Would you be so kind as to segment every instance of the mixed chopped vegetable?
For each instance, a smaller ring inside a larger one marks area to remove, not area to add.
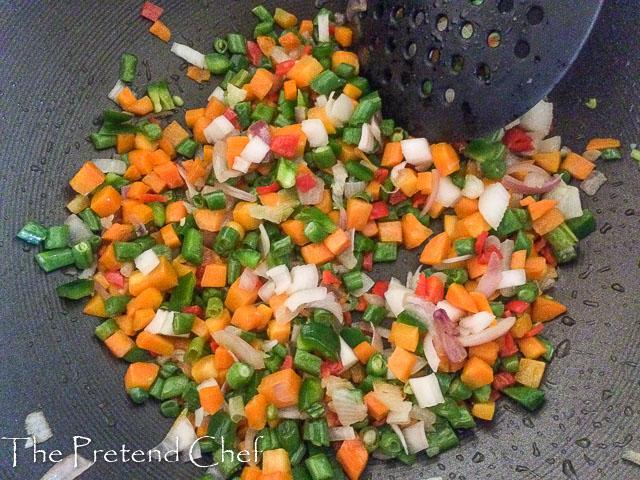
[[[426,138],[415,138],[381,113],[382,99],[360,72],[358,56],[349,50],[355,33],[342,16],[321,8],[314,19],[300,21],[288,11],[257,6],[252,11],[259,20],[251,40],[233,32],[215,40],[210,54],[174,42],[170,50],[191,65],[186,75],[199,82],[223,76],[204,107],[189,109],[180,121],[157,115],[184,105],[163,79],[148,83],[145,96],[136,96],[128,83],[136,81],[137,57],[123,54],[119,81],[108,96],[121,108],[104,110],[102,127],[90,136],[97,150],[116,148],[117,154],[86,162],[69,183],[77,195],[66,205],[71,214],[63,224],[47,227],[30,220],[17,236],[44,249],[34,257],[44,272],[75,266],[79,278],[57,287],[58,296],[74,300],[89,298],[83,312],[103,319],[94,333],[115,356],[129,362],[124,386],[134,404],[157,399],[162,414],[177,421],[160,448],[173,448],[177,437],[184,452],[201,436],[194,454],[222,458],[222,444],[250,452],[246,460],[220,461],[215,475],[245,479],[359,479],[371,456],[411,464],[421,451],[430,457],[458,445],[458,431],[493,419],[498,399],[505,396],[533,412],[546,400],[540,385],[555,348],[542,335],[546,323],[567,310],[546,292],[554,285],[558,265],[576,259],[578,243],[596,229],[593,214],[581,207],[579,192],[569,181],[592,178],[596,159],[620,159],[620,141],[594,138],[581,155],[562,147],[560,136],[550,137],[552,104],[542,101],[510,127],[469,142],[429,144]],[[369,275],[377,264],[396,261],[399,248],[420,249],[421,268],[406,278],[375,281]],[[146,2],[141,15],[154,22],[150,32],[168,42],[171,33],[159,19],[163,9]],[[431,220],[442,219],[443,231],[433,234]]]

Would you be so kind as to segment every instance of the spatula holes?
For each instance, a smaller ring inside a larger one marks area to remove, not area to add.
[[[501,43],[501,33],[496,30],[490,32],[487,38],[487,43],[490,48],[497,48]]]
[[[498,4],[498,11],[503,14],[508,13],[513,9],[513,0],[501,0]]]
[[[523,59],[527,57],[529,55],[530,51],[530,46],[528,42],[525,40],[521,39],[516,42],[514,49],[514,53],[518,58]]]
[[[387,52],[392,53],[396,50],[396,41],[394,37],[392,36],[390,36],[387,40],[386,44],[386,48]]]
[[[543,21],[544,15],[544,11],[542,7],[537,5],[533,5],[535,6],[530,7],[526,14],[526,18],[527,22],[531,25],[537,25]]]
[[[475,6],[478,6],[483,4],[484,0],[469,0],[469,3]]]
[[[405,88],[409,87],[411,79],[411,74],[407,71],[403,71],[400,76],[399,82],[401,87]]]
[[[474,28],[472,23],[467,21],[463,23],[460,33],[462,38],[466,40],[467,39],[471,38],[473,36]]]
[[[417,47],[415,43],[415,42],[412,41],[406,44],[404,55],[405,59],[409,60],[413,58],[415,55],[417,51]]]
[[[436,27],[438,31],[442,32],[446,30],[448,26],[449,21],[447,16],[443,14],[442,14],[437,17],[436,23]]]
[[[454,54],[451,58],[451,62],[450,66],[453,73],[457,74],[461,72],[464,66],[464,58],[463,56],[458,54]]]
[[[422,96],[426,98],[431,96],[433,88],[433,84],[432,80],[427,79],[422,82],[421,88],[420,92]]]
[[[440,50],[436,48],[431,48],[428,54],[428,59],[430,63],[434,65],[438,63],[440,59],[441,54]]]
[[[403,6],[398,6],[400,7],[395,7],[392,11],[391,16],[392,14],[392,20],[400,20],[404,18],[405,16],[405,10]]]
[[[450,104],[454,102],[455,98],[455,90],[450,87],[445,90],[444,95],[444,99],[447,104]]]
[[[375,20],[380,20],[382,17],[384,13],[384,8],[382,3],[377,3],[372,9],[372,15]]]
[[[491,76],[491,72],[490,67],[484,63],[480,63],[475,66],[474,73],[477,79],[487,84],[491,83],[490,82]]]
[[[420,10],[416,11],[418,12],[415,12],[413,21],[415,26],[419,26],[423,24],[425,22],[426,16],[424,11]]]

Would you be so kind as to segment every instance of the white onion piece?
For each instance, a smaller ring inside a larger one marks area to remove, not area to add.
[[[215,144],[214,149],[213,168],[217,181],[222,182],[234,177],[242,176],[243,173],[228,169],[227,158],[227,146],[225,141],[220,141]]]
[[[238,287],[242,290],[250,291],[253,290],[260,281],[258,277],[250,267],[245,267],[239,279]]]
[[[424,348],[425,356],[429,366],[433,372],[437,372],[440,363],[440,359],[433,343],[433,337],[431,333],[428,333],[424,339]]]
[[[79,476],[91,467],[94,464],[80,455],[74,454],[70,454],[61,461],[57,463],[42,476],[40,480],[73,480]]]
[[[318,286],[319,280],[318,268],[313,264],[306,264],[293,267],[290,272],[291,284],[286,290],[288,294],[292,294],[298,291],[303,290],[311,289]]]
[[[295,404],[292,406],[279,408],[277,418],[289,419],[293,419],[297,420],[303,418],[303,415]]]
[[[225,97],[225,103],[232,107],[245,100],[247,96],[247,91],[241,88],[237,87],[231,83],[228,83],[226,92]]]
[[[329,14],[324,13],[317,16],[318,38],[319,42],[327,42],[330,40],[329,21]]]
[[[362,152],[367,153],[373,153],[375,146],[375,140],[371,126],[367,123],[362,124],[362,131],[358,147]]]
[[[543,198],[553,200],[558,202],[555,208],[556,208],[563,214],[566,219],[576,218],[582,216],[583,212],[581,204],[579,191],[577,187],[568,185],[563,182],[559,182],[555,188],[544,195]]]
[[[332,201],[338,205],[342,205],[343,201],[345,184],[348,177],[348,174],[344,166],[341,162],[339,162],[332,167],[332,172],[334,179],[334,181],[331,187],[332,193]]]
[[[402,153],[407,162],[413,165],[420,166],[427,166],[432,162],[432,157],[428,141],[424,138],[413,138],[411,139],[406,139],[401,141],[401,147]]]
[[[607,177],[601,172],[597,170],[593,170],[586,179],[581,182],[580,187],[588,196],[594,196],[603,184],[607,182]]]
[[[539,142],[537,150],[538,153],[551,153],[559,151],[561,148],[561,141],[562,141],[560,136],[553,136],[555,137],[550,137]]]
[[[390,426],[394,432],[399,438],[403,448],[404,452],[408,455],[409,453],[407,444],[402,431],[399,426],[395,423],[392,423]]]
[[[342,426],[340,427],[333,427],[329,428],[329,437],[330,441],[340,441],[353,440],[356,438],[355,431],[351,426],[346,427]]]
[[[89,239],[92,235],[92,233],[83,221],[77,215],[72,214],[67,217],[64,224],[69,226],[69,245],[73,245],[84,240]]]
[[[197,441],[197,437],[194,429],[190,421],[185,414],[181,414],[175,421],[173,425],[161,443],[152,448],[148,453],[151,458],[157,458],[158,453],[163,458],[167,453],[177,450],[181,459],[189,459],[195,449],[199,452],[200,450]]]
[[[205,56],[201,53],[190,47],[176,42],[174,42],[171,47],[171,52],[173,53],[187,62],[201,69],[205,69]]]
[[[243,361],[257,369],[264,369],[264,361],[262,355],[248,343],[227,327],[225,329],[213,333],[212,335],[216,343],[224,346],[230,350],[239,360]]]
[[[101,171],[104,173],[114,173],[122,175],[126,172],[127,168],[126,164],[124,161],[116,159],[91,159],[92,163]]]
[[[291,59],[289,55],[286,50],[282,47],[278,46],[276,46],[272,48],[270,55],[276,62],[277,63],[282,63],[287,61]]]
[[[323,123],[320,119],[307,119],[302,122],[302,130],[307,137],[309,144],[312,148],[323,146],[328,144],[328,135]]]
[[[461,190],[455,185],[451,181],[450,177],[446,176],[445,177],[441,177],[439,186],[437,192],[436,197],[436,201],[445,207],[450,207],[454,205],[461,197]]]
[[[332,397],[337,390],[344,389],[350,390],[354,388],[352,383],[347,380],[337,376],[330,375],[321,378],[321,385],[325,392],[327,396]]]
[[[219,86],[217,86],[209,96],[206,100],[210,100],[215,97],[217,99],[221,102],[224,103],[224,90]]]
[[[118,104],[117,99],[120,94],[120,93],[128,86],[121,81],[122,80],[118,80],[114,86],[108,94],[108,98]]]
[[[492,341],[504,335],[512,327],[515,322],[515,317],[509,317],[502,320],[498,321],[497,325],[489,327],[479,333],[457,337],[458,341],[465,347],[468,347],[478,345]]]
[[[253,136],[243,150],[242,149],[241,158],[248,162],[253,163],[260,163],[270,151],[270,145],[258,136]],[[235,163],[234,166],[235,169]]]
[[[370,290],[375,285],[375,281],[373,279],[363,272],[361,272],[362,282],[363,280],[363,286],[355,291],[351,292],[353,296],[359,297],[361,296]]]
[[[409,379],[409,383],[418,402],[419,406],[423,408],[427,407],[431,407],[445,402],[442,394],[438,380],[434,372],[432,374],[422,377]]]
[[[349,369],[359,362],[359,359],[349,345],[339,336],[340,344],[340,360],[343,367],[343,371]]]
[[[353,114],[355,108],[351,99],[343,93],[331,104],[331,110],[326,112],[332,120],[337,120],[340,125],[348,122]]]
[[[161,263],[155,251],[148,249],[136,257],[134,261],[136,268],[140,271],[145,275],[147,275],[157,267]]]
[[[285,264],[279,265],[270,269],[266,272],[267,276],[273,281],[274,285],[274,290],[275,294],[279,295],[286,292],[292,285],[292,281],[290,273]]]
[[[344,197],[348,199],[359,193],[365,191],[367,183],[363,181],[347,181],[344,186]]]
[[[285,220],[293,213],[295,204],[281,202],[279,205],[273,207],[260,205],[251,205],[249,208],[249,212],[252,218],[266,220],[278,224],[282,223]]]
[[[270,250],[270,240],[267,232],[262,222],[261,222],[259,226],[260,240],[260,246],[262,257],[266,257]]]
[[[208,143],[213,144],[225,138],[233,132],[235,128],[233,124],[223,115],[220,115],[213,120],[203,131]]]
[[[515,287],[526,284],[526,274],[524,269],[518,269],[516,270],[507,270],[502,272],[500,283],[498,288],[500,289],[512,287]]]
[[[439,187],[440,183],[440,172],[436,169],[432,169],[432,190],[427,199],[421,213],[424,215],[429,211],[435,202]]]
[[[450,258],[443,260],[443,264],[457,263],[458,262],[467,260],[473,257],[472,253],[467,255],[464,255]]]
[[[425,425],[424,421],[419,421],[412,425],[403,429],[402,430],[407,446],[409,454],[415,454],[428,448],[428,443],[425,430]]]
[[[315,186],[306,192],[302,192],[298,187],[297,189],[298,195],[301,205],[316,205],[321,202],[324,194],[324,189],[325,185],[323,180],[317,176],[313,176],[315,182]]]
[[[226,194],[234,198],[244,201],[250,202],[254,202],[258,199],[255,194],[242,190],[232,186],[225,183],[216,182],[216,187],[223,191]]]
[[[413,292],[407,288],[396,279],[392,277],[388,288],[384,295],[388,308],[393,315],[397,317],[404,309],[404,301],[406,295]]]
[[[465,177],[465,182],[464,187],[461,192],[462,196],[467,198],[474,199],[478,198],[483,193],[484,189],[484,183],[477,177],[471,174],[467,174]]]
[[[462,318],[459,322],[459,326],[473,333],[477,333],[483,330],[489,326],[496,317],[492,314],[488,312],[482,311],[475,314]]]
[[[509,204],[510,198],[510,194],[501,183],[494,183],[486,188],[479,198],[478,208],[483,217],[492,228],[497,229]]]
[[[53,433],[42,411],[34,411],[36,412],[29,413],[25,419],[25,429],[29,437],[25,444],[25,448],[29,448],[33,446],[34,442],[34,438],[37,444],[43,443],[52,437]]]
[[[309,289],[298,291],[290,296],[284,303],[284,306],[291,311],[293,311],[306,304],[320,300],[326,297],[327,293],[327,289],[324,287],[317,287]]]
[[[341,388],[334,391],[332,395],[332,404],[340,422],[344,426],[349,426],[364,420],[367,416],[367,407],[363,402],[359,401],[355,391],[343,388]]]
[[[294,109],[295,120],[297,123],[301,123],[302,121],[306,120],[307,113],[307,109],[304,107],[300,106],[300,107],[296,106]]]
[[[542,100],[533,107],[530,110],[520,117],[520,126],[528,131],[539,132],[545,136],[550,132],[553,119],[553,104]]]
[[[201,406],[200,408],[196,409],[194,413],[194,423],[196,427],[198,427],[202,426],[204,420],[205,412],[204,410]]]

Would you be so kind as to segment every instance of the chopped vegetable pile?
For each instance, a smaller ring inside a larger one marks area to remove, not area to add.
[[[313,20],[302,20],[279,8],[273,14],[260,5],[251,10],[259,20],[251,41],[234,32],[213,42],[213,53],[205,54],[175,42],[170,51],[191,64],[187,76],[200,82],[223,76],[204,107],[187,110],[183,119],[170,121],[164,114],[184,104],[163,79],[148,83],[145,96],[136,96],[129,84],[137,79],[137,57],[123,54],[119,81],[109,95],[121,108],[104,110],[101,129],[90,136],[97,150],[116,148],[117,154],[86,162],[69,183],[77,195],[66,205],[71,214],[63,224],[47,227],[30,220],[18,234],[19,239],[45,248],[34,257],[44,272],[76,266],[79,278],[57,287],[58,296],[74,300],[89,297],[84,313],[104,319],[94,333],[114,355],[130,363],[123,383],[134,404],[157,400],[162,414],[177,421],[162,445],[172,448],[177,437],[184,454],[200,436],[195,458],[208,453],[219,462],[223,446],[250,452],[247,463],[227,459],[214,468],[219,476],[258,480],[360,478],[371,456],[412,464],[422,451],[430,457],[458,445],[458,431],[493,419],[498,399],[505,396],[532,412],[546,400],[540,385],[555,348],[542,335],[545,324],[567,309],[545,292],[554,285],[558,265],[576,259],[578,243],[596,229],[593,214],[581,207],[579,192],[569,181],[594,179],[596,159],[620,159],[619,140],[593,139],[582,156],[561,147],[561,137],[549,137],[553,105],[543,101],[505,129],[469,142],[429,144],[426,138],[415,138],[381,113],[381,97],[359,73],[359,58],[349,50],[355,33],[342,16],[322,8]],[[378,264],[396,261],[399,248],[417,251],[423,267],[404,280],[374,281],[368,274]],[[168,42],[171,32],[159,19],[163,9],[146,2],[141,15],[154,22],[150,32]],[[434,235],[432,219],[442,219],[443,231]]]

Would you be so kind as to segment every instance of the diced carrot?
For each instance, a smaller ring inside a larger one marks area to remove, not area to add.
[[[168,188],[177,188],[183,186],[184,182],[178,170],[177,165],[173,162],[168,162],[163,164],[155,166],[152,170],[160,177],[164,180]]]
[[[549,199],[543,199],[536,202],[532,203],[527,206],[532,220],[536,220],[538,219],[555,207],[558,203],[557,201]]]
[[[213,287],[220,288],[226,286],[226,282],[227,268],[226,264],[208,264],[205,268],[201,283],[202,288]]]
[[[142,176],[135,166],[132,165],[128,167],[123,176],[126,180],[133,181],[135,181],[140,180],[141,176]]]
[[[322,197],[320,201],[316,206],[319,210],[326,214],[327,214],[331,211],[333,206],[332,203],[331,193],[328,189],[324,189]]]
[[[113,223],[102,235],[102,240],[111,242],[115,241],[127,241],[131,236],[133,232],[133,225],[127,224]]]
[[[595,167],[595,164],[584,157],[575,153],[569,152],[561,164],[561,168],[569,172],[571,176],[580,180],[586,179]]]
[[[196,157],[195,159],[183,161],[182,166],[186,173],[187,181],[193,184],[197,184],[205,181],[206,171],[206,167],[200,158]]]
[[[198,83],[208,82],[211,76],[211,72],[206,69],[202,69],[194,65],[190,65],[187,69],[186,76],[191,79]]]
[[[354,353],[362,364],[366,364],[369,359],[376,351],[374,347],[367,341],[364,341],[359,344],[353,349]]]
[[[246,146],[249,142],[249,137],[245,136],[235,136],[227,139],[227,163],[229,168],[232,168],[236,156],[240,156],[242,152]]]
[[[480,212],[476,212],[460,220],[461,224],[471,237],[476,238],[485,231],[489,231],[491,227],[485,220]]]
[[[336,457],[346,474],[350,480],[358,480],[365,468],[368,461],[369,455],[367,450],[362,440],[357,436],[356,439],[343,441],[337,453]]]
[[[262,475],[261,480],[292,480],[291,473],[291,467],[289,457],[287,451],[281,448],[264,451],[263,453],[262,464]]]
[[[355,85],[348,83],[343,89],[343,93],[349,97],[354,100],[357,100],[362,95],[362,91],[357,87]]]
[[[196,361],[192,366],[191,375],[196,383],[201,383],[206,380],[216,377],[218,373],[215,367],[215,356],[212,354],[203,357]]]
[[[172,248],[176,248],[180,246],[181,242],[172,224],[168,224],[161,228],[160,230],[163,243],[168,246]]]
[[[215,351],[215,365],[218,370],[225,370],[231,367],[236,360],[229,350],[225,347],[221,346]]]
[[[241,289],[239,285],[239,279],[237,279],[229,288],[225,301],[225,306],[233,312],[238,308],[244,305],[253,304],[258,297],[258,286],[254,287],[254,289],[250,290]]]
[[[513,270],[524,269],[526,264],[527,250],[519,250],[514,252],[513,253],[511,259],[511,269]]]
[[[219,386],[217,385],[214,385],[200,389],[199,393],[199,397],[200,401],[202,407],[206,413],[212,415],[219,411],[223,407],[224,403],[224,397]]]
[[[262,471],[259,467],[245,466],[242,471],[241,478],[241,480],[261,480],[261,475]]]
[[[161,39],[162,41],[167,42],[170,40],[171,34],[170,29],[159,20],[156,20],[153,24],[149,30],[149,32]]]
[[[561,156],[560,152],[551,152],[547,153],[537,153],[532,156],[534,163],[550,173],[556,173],[560,166],[561,160]]]
[[[348,199],[346,211],[347,215],[347,229],[353,228],[357,231],[361,231],[367,223],[372,210],[372,205],[364,200],[352,197]]]
[[[144,96],[133,103],[129,105],[122,107],[128,112],[140,116],[146,115],[154,111],[153,104],[151,100],[148,96]]]
[[[166,182],[155,172],[153,171],[143,177],[142,182],[147,185],[152,189],[154,193],[158,194],[164,191],[166,187]]]
[[[134,331],[138,331],[143,329],[150,324],[155,315],[154,309],[149,308],[140,308],[142,309],[137,309],[133,315],[133,324],[132,326]]]
[[[278,42],[281,46],[285,48],[286,50],[291,51],[300,45],[300,41],[296,34],[292,32],[289,32],[279,37]]]
[[[87,195],[104,182],[105,176],[103,172],[90,161],[88,161],[79,170],[69,183],[73,190],[82,195]]]
[[[295,244],[299,246],[303,246],[310,242],[303,232],[304,228],[304,223],[299,220],[295,220],[291,219],[284,222],[280,225],[285,234],[289,235],[292,239]]]
[[[202,144],[208,143],[204,131],[208,127],[212,120],[204,116],[202,116],[196,120],[193,126],[193,139]]]
[[[348,235],[342,229],[338,228],[331,234],[325,238],[323,242],[326,247],[330,250],[333,255],[338,255],[348,248],[350,244],[350,239]]]
[[[418,345],[419,337],[419,332],[418,327],[402,323],[396,321],[392,323],[391,334],[388,340],[396,345],[414,353]]]
[[[211,163],[212,163],[213,159],[214,147],[211,145],[204,145],[203,148],[203,162],[207,165]]]
[[[464,367],[460,378],[464,384],[472,389],[476,389],[493,382],[493,369],[488,363],[479,357],[475,356],[471,356],[468,360]]]
[[[267,70],[262,68],[261,68],[256,71],[251,80],[249,85],[253,94],[258,100],[262,100],[269,92],[273,85],[274,78],[274,74]]]
[[[418,192],[417,183],[417,174],[413,169],[409,168],[403,168],[399,173],[396,179],[396,186],[408,197],[412,196]]]
[[[517,340],[518,346],[520,350],[525,357],[529,359],[536,359],[543,355],[547,352],[545,345],[537,338],[535,336],[531,337],[522,338]]]
[[[403,233],[401,221],[391,221],[389,222],[378,222],[378,234],[380,242],[389,242],[402,243],[403,239]]]
[[[99,295],[95,294],[87,303],[83,309],[83,313],[103,318],[107,318],[108,316],[106,313],[104,299]]]
[[[536,202],[536,200],[530,195],[520,200],[520,206],[526,207],[531,204]]]
[[[118,134],[116,138],[116,149],[118,154],[122,154],[126,153],[130,151],[134,148],[134,144],[135,136],[134,134]]]
[[[243,330],[247,331],[254,330],[260,322],[261,318],[260,313],[254,305],[242,305],[235,310],[231,320],[231,324]]]
[[[122,107],[126,109],[126,107],[133,105],[137,100],[129,87],[125,87],[116,98],[117,103]]]
[[[478,257],[475,256],[468,260],[467,261],[467,268],[469,275],[470,279],[475,279],[481,277],[486,272],[487,266],[486,264],[483,264],[478,261]]]
[[[343,47],[350,47],[352,43],[353,36],[353,32],[350,27],[342,26],[336,26],[334,32],[334,36],[339,45]]]
[[[98,260],[98,264],[106,270],[118,270],[123,266],[115,258],[115,252],[114,254],[113,244],[106,247],[100,256]]]
[[[540,235],[545,235],[559,226],[564,222],[565,218],[563,214],[557,208],[553,208],[548,211],[539,218],[533,221],[532,224],[534,231]]]
[[[322,264],[331,261],[334,257],[333,253],[323,244],[308,244],[302,247],[301,252],[303,258],[307,264]]]
[[[249,428],[260,430],[265,427],[267,419],[267,409],[268,403],[267,398],[264,394],[258,393],[245,405],[245,416],[246,416]]]
[[[148,391],[158,375],[159,369],[159,365],[153,363],[141,362],[136,362],[131,364],[130,364],[124,378],[125,387],[127,391],[133,388],[142,388]]]
[[[455,233],[456,235],[456,226],[458,222],[458,217],[455,215],[444,215],[444,230],[447,234],[452,240],[456,240]]]
[[[516,320],[510,331],[512,335],[515,339],[519,339],[525,336],[525,334],[531,330],[532,326],[532,322],[531,315],[526,312],[516,316]]]
[[[185,205],[183,201],[176,201],[170,203],[166,205],[165,210],[166,223],[179,222],[183,218],[187,216],[187,210]]]
[[[463,285],[453,283],[449,287],[445,297],[447,301],[456,307],[472,313],[478,313],[478,309],[472,298]]]
[[[428,212],[431,217],[431,218],[436,219],[434,218],[439,218],[445,208],[443,205],[436,201],[435,201]]]
[[[283,87],[284,92],[286,101],[287,100],[295,100],[297,95],[297,89],[296,82],[293,80],[288,80],[284,82]]]
[[[417,357],[398,345],[394,350],[388,361],[388,368],[400,381],[404,382],[408,381],[412,370],[415,364]]]
[[[419,191],[424,194],[430,194],[432,190],[433,186],[433,175],[431,171],[426,172],[419,172],[417,175],[417,181],[416,186]]]
[[[609,138],[597,138],[589,141],[586,148],[587,151],[592,150],[601,150],[609,148],[620,148],[621,144],[620,140]]]
[[[385,147],[382,158],[381,162],[381,166],[390,168],[396,166],[402,162],[403,156],[400,142],[388,142]]]
[[[566,312],[566,307],[560,303],[544,296],[538,296],[533,304],[532,315],[533,322],[537,323],[540,322],[547,322]]]
[[[166,258],[161,256],[159,265],[146,276],[140,272],[134,272],[129,278],[129,291],[133,296],[137,296],[144,290],[150,287],[154,287],[163,292],[172,288],[178,284],[176,271]]]
[[[291,323],[286,323],[278,322],[275,320],[269,320],[267,328],[267,334],[270,340],[276,340],[280,343],[286,344],[289,340],[291,331]]]
[[[434,237],[428,242],[420,256],[420,262],[429,265],[436,265],[441,263],[446,257],[446,255],[452,243],[450,238],[444,231]]]
[[[491,341],[486,343],[470,347],[469,350],[469,356],[471,357],[475,356],[483,360],[490,365],[494,364],[497,358],[499,350],[499,345],[496,341]]]
[[[313,26],[313,22],[310,20],[304,20],[300,22],[299,31],[301,35],[305,33],[306,33],[312,36],[314,27]]]
[[[212,334],[225,328],[230,324],[230,319],[231,319],[229,311],[225,308],[222,313],[217,317],[211,317],[206,320],[206,324],[210,334]]]
[[[173,121],[163,129],[163,139],[167,141],[174,148],[178,146],[184,139],[189,137],[188,133],[177,121]]]
[[[374,420],[379,421],[383,420],[389,412],[389,408],[381,401],[378,398],[374,392],[370,392],[363,396],[366,406],[367,404],[368,413]]]
[[[431,153],[435,167],[439,172],[441,176],[446,176],[460,169],[459,158],[457,152],[449,143],[439,143],[430,146]]]
[[[127,305],[127,315],[134,315],[138,309],[148,309],[157,310],[160,306],[163,300],[163,295],[157,288],[149,287],[139,293],[138,295],[131,299]]]
[[[331,58],[331,64],[333,71],[342,63],[353,66],[355,69],[354,74],[357,75],[359,74],[359,62],[357,54],[353,52],[347,51],[341,51],[339,50],[334,52]]]
[[[545,257],[539,256],[541,257],[531,257],[526,259],[524,263],[524,267],[527,278],[534,280],[538,280],[542,279],[547,270],[547,263]]]
[[[478,212],[478,199],[470,199],[463,196],[456,204],[454,208],[457,216],[462,219],[471,215]]]
[[[140,200],[143,194],[149,193],[150,187],[142,182],[138,181],[130,184],[129,187],[126,198],[136,200]]]
[[[265,36],[258,36],[256,39],[257,44],[264,55],[270,56],[272,50],[276,43],[274,38]]]
[[[302,381],[292,368],[280,370],[270,375],[265,376],[258,387],[258,392],[264,394],[268,402],[272,403],[278,408],[297,405],[298,395]]]
[[[488,313],[492,313],[488,300],[484,294],[475,291],[471,291],[469,294],[474,302],[478,311],[479,312],[483,311]]]
[[[471,412],[473,416],[480,419],[489,421],[493,419],[495,412],[495,401],[489,401],[487,402],[478,402],[474,403]]]
[[[105,344],[113,354],[115,356],[118,358],[122,358],[123,357],[136,346],[133,340],[128,336],[121,330],[118,330],[114,333],[104,341]]]
[[[233,212],[233,217],[234,221],[238,223],[247,231],[254,230],[258,228],[260,224],[260,220],[255,218],[251,215],[249,211],[252,206],[257,205],[254,203],[241,201],[237,203],[234,207]]]
[[[143,175],[150,173],[154,167],[153,163],[153,159],[150,152],[146,150],[139,150],[133,150],[128,154],[129,160],[131,165],[135,166],[139,172]]]
[[[189,128],[192,128],[196,121],[200,118],[204,116],[205,112],[205,108],[199,108],[197,109],[190,109],[185,112],[185,122]]]
[[[307,87],[313,79],[323,71],[322,65],[311,55],[306,55],[296,62],[296,63],[287,73],[288,78],[292,79],[295,81],[298,88]]]

